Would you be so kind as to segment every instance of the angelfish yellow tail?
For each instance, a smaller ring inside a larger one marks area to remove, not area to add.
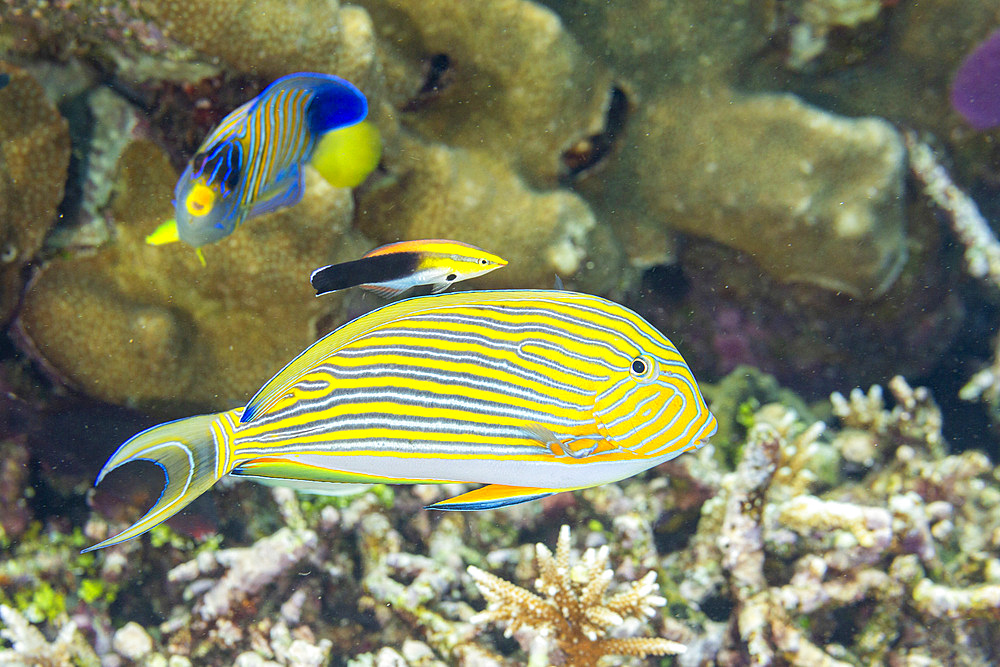
[[[118,534],[84,550],[86,552],[114,545],[134,538],[167,520],[211,487],[232,468],[228,454],[228,434],[234,419],[239,420],[241,408],[227,413],[196,416],[165,423],[146,430],[126,441],[106,463],[98,475],[95,485],[100,483],[108,473],[129,462],[140,460],[152,461],[163,469],[166,479],[164,490],[152,508],[129,528]]]

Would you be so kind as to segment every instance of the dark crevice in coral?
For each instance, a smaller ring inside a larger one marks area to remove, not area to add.
[[[711,620],[715,622],[722,622],[728,620],[733,610],[734,603],[728,596],[716,594],[709,597],[702,601],[700,606],[703,613]]]
[[[677,305],[686,298],[691,287],[691,283],[680,264],[670,264],[651,267],[645,271],[642,277],[642,290],[654,292],[657,299],[668,305]]]
[[[559,177],[560,183],[569,187],[576,178],[600,165],[612,152],[619,137],[623,134],[630,109],[630,102],[624,90],[618,86],[614,86],[609,96],[603,131],[580,140],[561,155],[562,172]]]
[[[953,453],[976,449],[983,450],[993,461],[1000,460],[1000,448],[989,418],[988,409],[983,403],[963,400],[959,396],[959,392],[973,374],[988,364],[993,351],[993,345],[1000,322],[1000,304],[992,300],[986,289],[977,281],[966,279],[961,282],[955,291],[963,303],[965,314],[955,340],[941,356],[939,362],[928,374],[912,378],[913,383],[934,388],[934,397],[942,412],[944,435]],[[955,262],[963,261],[956,256]]]
[[[89,158],[94,127],[94,119],[89,102],[90,90],[69,99],[59,105],[59,111],[68,122],[73,150],[71,151],[65,188],[63,198],[57,210],[57,226],[73,225],[77,221],[84,197],[84,183],[89,167]]]
[[[430,56],[423,61],[423,67],[425,71],[424,82],[414,97],[401,107],[403,111],[416,111],[428,105],[454,82],[454,71],[451,57],[444,53],[438,53]]]
[[[665,554],[683,550],[687,548],[691,540],[697,532],[700,515],[700,506],[692,511],[686,512],[676,512],[668,510],[659,518],[654,529],[654,539],[658,553]]]

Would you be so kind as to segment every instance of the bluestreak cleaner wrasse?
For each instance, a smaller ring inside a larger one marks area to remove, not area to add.
[[[96,482],[131,460],[152,460],[165,470],[166,486],[155,506],[129,528],[87,550],[105,547],[136,537],[175,514],[227,474],[315,490],[331,490],[341,483],[482,483],[486,486],[428,506],[435,509],[468,510],[492,509],[627,478],[697,447],[715,432],[717,426],[687,365],[673,344],[633,311],[603,298],[571,292],[499,290],[416,297],[384,306],[343,326],[310,346],[263,386],[244,408],[178,420],[146,430],[124,443],[102,468]]]
[[[349,82],[333,75],[299,72],[276,80],[259,95],[233,111],[210,133],[190,162],[176,185],[174,199],[177,234],[182,241],[196,247],[217,241],[231,233],[247,219],[297,203],[302,197],[304,186],[302,167],[310,158],[320,137],[333,130],[358,123],[368,114],[366,97]]]
[[[357,260],[318,268],[310,275],[310,282],[319,295],[356,286],[375,292],[387,298],[395,297],[421,287],[428,287],[431,293],[440,293],[454,283],[483,275],[506,265],[507,260],[472,245],[450,240],[433,239],[398,242],[382,246],[370,251]]]

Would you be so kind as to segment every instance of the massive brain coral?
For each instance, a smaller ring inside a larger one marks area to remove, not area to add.
[[[24,70],[0,62],[0,73],[9,75],[9,83],[0,92],[0,286],[0,320],[6,320],[10,315],[23,285],[20,274],[24,266],[40,248],[45,235],[55,218],[57,208],[62,198],[70,154],[69,132],[66,121],[46,98],[41,86]]]
[[[560,156],[577,142],[602,130],[613,86],[610,70],[589,58],[556,14],[539,4],[522,0],[363,0],[373,17],[389,62],[444,56],[448,68],[436,86],[435,94],[401,116],[404,123],[426,136],[455,146],[486,151],[496,161],[507,163],[532,187],[554,187],[562,170]]]
[[[582,199],[568,191],[534,191],[506,166],[487,153],[420,142],[406,136],[402,137],[399,162],[389,162],[390,169],[399,170],[395,178],[367,192],[359,201],[358,226],[366,235],[383,242],[409,238],[458,238],[498,253],[512,261],[508,267],[477,280],[477,285],[508,288],[551,287],[556,275],[574,279],[584,289],[605,293],[616,291],[629,275],[622,272],[623,255],[606,223],[598,222]]]

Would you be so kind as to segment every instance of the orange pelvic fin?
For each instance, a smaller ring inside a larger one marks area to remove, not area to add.
[[[461,511],[470,511],[495,509],[539,499],[568,489],[549,489],[491,484],[446,500],[440,501],[427,506],[426,509],[431,509]]]

